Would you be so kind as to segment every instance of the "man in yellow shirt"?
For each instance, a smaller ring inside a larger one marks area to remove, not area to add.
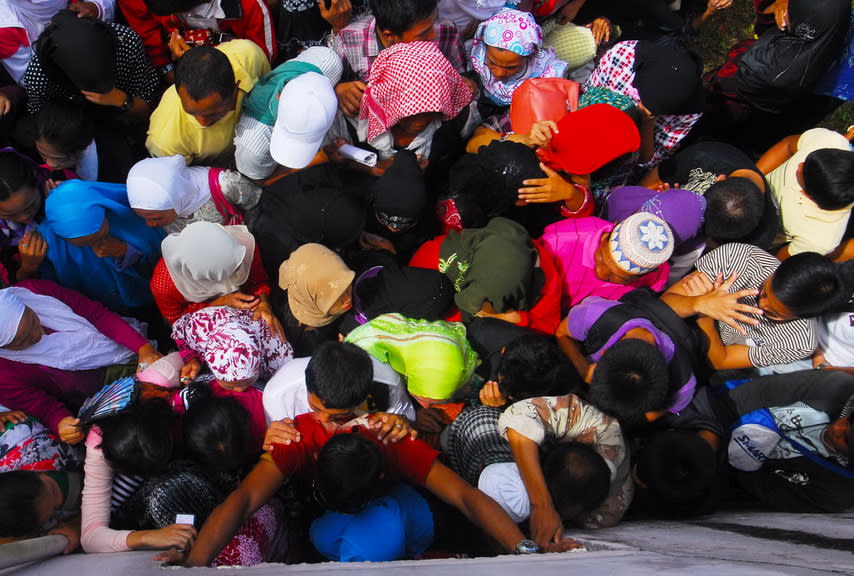
[[[253,41],[238,39],[221,44],[215,48],[198,46],[186,52],[178,61],[175,71],[175,84],[166,91],[151,117],[146,146],[152,156],[168,156],[178,154],[184,157],[188,164],[229,167],[234,166],[234,128],[240,116],[243,99],[262,75],[271,70],[264,52]]]

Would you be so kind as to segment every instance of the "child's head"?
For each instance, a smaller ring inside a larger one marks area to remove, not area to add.
[[[368,397],[373,381],[373,366],[367,352],[352,344],[334,341],[324,343],[318,347],[308,364],[305,372],[306,386],[309,396],[309,403],[315,412],[331,420],[350,420],[354,415],[354,410]]]
[[[382,457],[378,446],[358,433],[337,434],[329,439],[320,451],[317,460],[317,479],[315,496],[326,509],[346,514],[354,514],[362,510],[374,496],[382,473]]]
[[[183,419],[185,449],[188,456],[202,465],[205,469],[216,472],[232,472],[238,470],[246,461],[246,456],[253,457],[247,450],[249,443],[249,413],[233,397],[203,399],[192,404]]]
[[[210,333],[205,343],[204,358],[210,369],[220,386],[226,389],[241,392],[253,385],[260,375],[262,364],[262,353],[258,343],[237,321],[220,324],[214,332]]]
[[[43,213],[44,202],[37,185],[32,162],[15,151],[0,151],[0,219],[8,220],[24,224],[31,223]]]
[[[606,498],[610,489],[611,473],[607,464],[600,454],[587,444],[574,442],[556,444],[545,449],[541,459],[543,474],[556,511],[564,521],[578,525],[582,524],[585,516],[600,505]]]
[[[650,436],[637,455],[635,474],[639,485],[645,489],[650,504],[657,514],[668,516],[686,516],[702,513],[709,498],[717,467],[716,455],[712,447],[693,430],[667,430],[657,432]]]
[[[397,43],[420,41],[432,41],[435,37],[434,27],[438,14],[437,10],[438,0],[370,0],[369,4],[371,12],[376,20],[376,28],[385,46]]]
[[[172,426],[175,416],[166,402],[160,399],[153,399],[136,405],[115,415],[98,422],[102,437],[100,447],[105,458],[115,470],[121,473],[148,476],[156,474],[164,470],[172,455],[173,445]]]
[[[832,149],[821,149],[810,153],[806,158],[801,168],[800,175],[804,191],[822,210],[839,210],[845,208],[854,202],[854,188],[851,184],[854,180],[854,152],[846,150]]]
[[[704,215],[704,228],[706,236],[717,244],[742,241],[754,232],[761,220],[764,210],[764,202],[762,193],[754,182],[745,177],[730,177],[713,184],[704,195],[707,203]]]
[[[632,284],[639,277],[656,269],[671,257],[674,247],[674,236],[669,226],[660,217],[644,212],[638,212],[615,225],[610,233],[603,233],[599,245],[594,256],[596,276],[602,281],[620,284]]]
[[[507,344],[500,359],[498,369],[498,385],[502,394],[511,402],[542,396],[564,395],[577,379],[572,366],[553,340],[541,335],[532,334],[520,337]]]
[[[812,318],[828,312],[841,311],[847,303],[851,295],[851,287],[844,274],[840,265],[835,263],[827,257],[813,252],[805,252],[790,257],[783,261],[774,273],[761,285],[758,303],[759,307],[763,309],[765,317],[773,321],[786,321],[798,318]]]
[[[602,355],[595,369],[590,383],[588,399],[595,406],[604,412],[613,416],[624,426],[637,426],[642,425],[667,406],[669,387],[669,371],[663,355],[655,346],[637,338],[624,338],[606,350]]]
[[[36,122],[36,136],[35,145],[39,153],[52,170],[74,169],[77,165],[83,152],[92,142],[94,138],[94,124],[88,115],[84,104],[79,102],[62,100],[48,103],[38,114]]]
[[[57,504],[57,498],[52,498],[47,478],[43,478],[43,473],[28,471],[12,471],[0,474],[0,538],[20,538],[35,535],[40,526],[46,523],[61,504],[61,499]]]

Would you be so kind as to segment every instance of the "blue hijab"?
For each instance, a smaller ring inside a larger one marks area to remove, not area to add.
[[[42,265],[42,277],[56,280],[60,284],[101,302],[114,311],[121,312],[151,304],[153,300],[149,286],[150,274],[139,274],[139,264],[147,262],[152,268],[160,257],[160,244],[165,234],[160,228],[151,228],[130,208],[125,185],[75,180],[63,182],[46,199],[46,217],[39,230],[48,244],[47,256]],[[98,258],[90,247],[76,247],[65,240],[82,237],[98,232],[107,218],[110,234],[134,247],[140,254],[139,263],[119,270],[120,263],[113,258]]]

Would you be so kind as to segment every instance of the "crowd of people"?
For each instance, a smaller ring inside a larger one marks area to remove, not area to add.
[[[736,0],[5,0],[0,5],[0,351],[0,537],[4,542],[48,534],[67,536],[66,553],[159,549],[156,559],[185,566],[248,565],[271,561],[368,561],[506,553],[560,552],[581,548],[564,530],[614,526],[627,515],[674,518],[705,514],[732,503],[784,511],[837,512],[854,506],[854,225],[854,125],[844,134],[815,125],[853,94],[850,0],[755,0],[755,35],[734,45],[722,66],[708,71],[689,45],[707,20]]]

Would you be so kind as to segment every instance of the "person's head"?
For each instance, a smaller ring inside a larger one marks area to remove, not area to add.
[[[315,496],[321,505],[330,510],[346,514],[355,514],[361,511],[376,494],[378,484],[382,474],[382,455],[377,445],[358,433],[346,433],[332,436],[322,448],[317,459],[317,478],[315,488]]]
[[[278,101],[278,112],[272,131],[269,147],[271,158],[281,165],[293,169],[302,169],[309,165],[315,157],[336,117],[338,102],[332,81],[326,76],[313,72],[306,72],[288,82],[281,91]]]
[[[764,212],[764,201],[762,192],[754,182],[745,177],[728,177],[710,186],[704,195],[707,204],[704,216],[704,229],[706,236],[717,244],[741,241],[752,234],[759,224]]]
[[[494,82],[500,83],[516,80],[520,81],[525,77],[535,77],[544,74],[543,66],[529,66],[529,61],[537,57],[536,53],[543,47],[543,31],[530,13],[504,8],[479,25],[474,34],[472,50],[472,66],[479,74],[490,97],[495,97],[490,92],[496,91],[490,85]],[[508,104],[503,97],[498,97],[497,103]]]
[[[175,86],[184,111],[195,118],[201,126],[205,127],[213,125],[236,108],[238,85],[230,62],[224,53],[214,48],[204,46],[191,49],[179,59],[175,69]]]
[[[632,284],[641,276],[656,269],[670,258],[674,248],[673,234],[668,225],[657,216],[643,212],[638,212],[618,223],[612,231],[603,233],[594,257],[596,275],[599,280],[620,284]]]
[[[487,45],[485,51],[485,64],[492,76],[497,81],[504,81],[514,77],[523,72],[526,67],[527,61],[527,57],[507,49],[495,46]]]
[[[192,403],[183,419],[184,439],[186,454],[208,470],[216,472],[232,472],[238,470],[246,461],[246,456],[254,456],[249,453],[249,415],[246,409],[233,398],[216,398],[212,397]]]
[[[146,476],[154,475],[164,470],[172,455],[174,443],[172,433],[172,426],[175,416],[168,404],[161,399],[153,399],[145,402],[141,402],[113,416],[97,421],[103,438],[100,447],[105,458],[115,470],[121,473]]]
[[[0,538],[21,538],[35,535],[40,527],[49,521],[62,504],[63,498],[58,484],[44,473],[40,472],[18,470],[0,474]]]
[[[353,418],[355,409],[368,397],[373,381],[373,366],[367,353],[353,344],[342,342],[325,342],[318,347],[308,364],[305,373],[306,387],[308,394],[309,404],[314,412],[323,420],[343,423]]]
[[[0,151],[0,219],[26,224],[34,222],[39,215],[43,214],[44,201],[35,177],[33,163],[28,159],[14,151]]]
[[[588,398],[591,404],[615,418],[623,425],[637,427],[658,416],[667,404],[669,388],[669,371],[663,355],[655,346],[637,338],[624,338],[617,342],[603,353],[593,373],[589,388]]]
[[[683,48],[677,48],[671,45],[664,46],[652,41],[642,41],[636,44],[633,86],[638,92],[640,103],[652,115],[678,115],[702,112],[704,99],[704,94],[701,79],[702,66],[695,55]]]
[[[574,380],[572,373],[573,368],[566,357],[552,339],[540,335],[533,334],[520,337],[507,344],[501,356],[498,367],[497,380],[499,389],[509,402],[513,402],[535,397],[559,395],[566,393],[569,386]]]
[[[52,170],[73,169],[77,166],[84,151],[94,140],[94,124],[83,103],[75,101],[57,100],[49,103],[40,110],[36,118],[36,132],[35,147],[45,162]]]
[[[576,442],[555,444],[545,449],[541,459],[543,474],[555,508],[562,520],[578,525],[582,524],[586,515],[600,505],[606,498],[610,490],[611,472],[605,460],[589,445]]]
[[[415,138],[430,126],[433,122],[442,120],[443,114],[440,112],[427,111],[411,115],[400,119],[390,130],[396,146],[401,147],[409,146]]]
[[[393,164],[374,183],[371,190],[373,197],[373,209],[376,220],[393,233],[399,233],[413,228],[423,215],[428,204],[428,195],[424,177],[415,154],[407,150],[399,150],[395,156]]]
[[[309,243],[301,246],[291,254],[289,259],[282,263],[279,270],[279,287],[287,291],[289,307],[294,316],[303,324],[313,327],[321,327],[330,324],[352,307],[352,285],[355,274],[336,253],[320,244]]]
[[[26,306],[15,294],[15,290],[6,288],[0,291],[0,328],[0,347],[7,350],[23,350],[39,342],[44,334],[40,319],[33,309]]]
[[[186,218],[191,216],[211,198],[206,178],[203,186],[192,176],[193,172],[186,165],[185,159],[180,154],[166,157],[147,158],[138,162],[130,169],[127,179],[127,195],[130,206],[150,227],[166,227],[179,218]]]
[[[841,416],[828,424],[822,434],[822,439],[831,449],[840,454],[847,456],[848,462],[848,467],[854,469],[854,409],[846,416]],[[849,407],[854,401],[854,396],[848,400]]]
[[[393,44],[417,41],[432,41],[435,37],[435,31],[434,26],[438,16],[438,0],[369,0],[370,9],[376,20],[376,29],[384,46],[389,46]]]
[[[854,180],[854,152],[848,150],[828,149],[820,149],[810,153],[799,168],[799,173],[804,193],[808,196],[823,210],[839,210],[845,208],[854,202],[854,190],[851,185]]]
[[[773,274],[762,283],[758,300],[758,304],[767,319],[780,322],[801,318],[812,318],[828,312],[841,310],[847,303],[851,295],[851,287],[842,274],[839,266],[827,257],[813,252],[807,252],[794,255],[784,260]]]
[[[645,490],[656,514],[667,516],[688,516],[703,512],[710,495],[717,468],[717,458],[713,448],[693,430],[663,430],[655,433],[649,437],[637,455],[635,474],[637,484]]]
[[[204,358],[213,375],[222,388],[238,392],[244,391],[254,384],[260,375],[262,366],[262,351],[259,342],[237,321],[220,322],[215,329],[210,333],[204,343]]]

